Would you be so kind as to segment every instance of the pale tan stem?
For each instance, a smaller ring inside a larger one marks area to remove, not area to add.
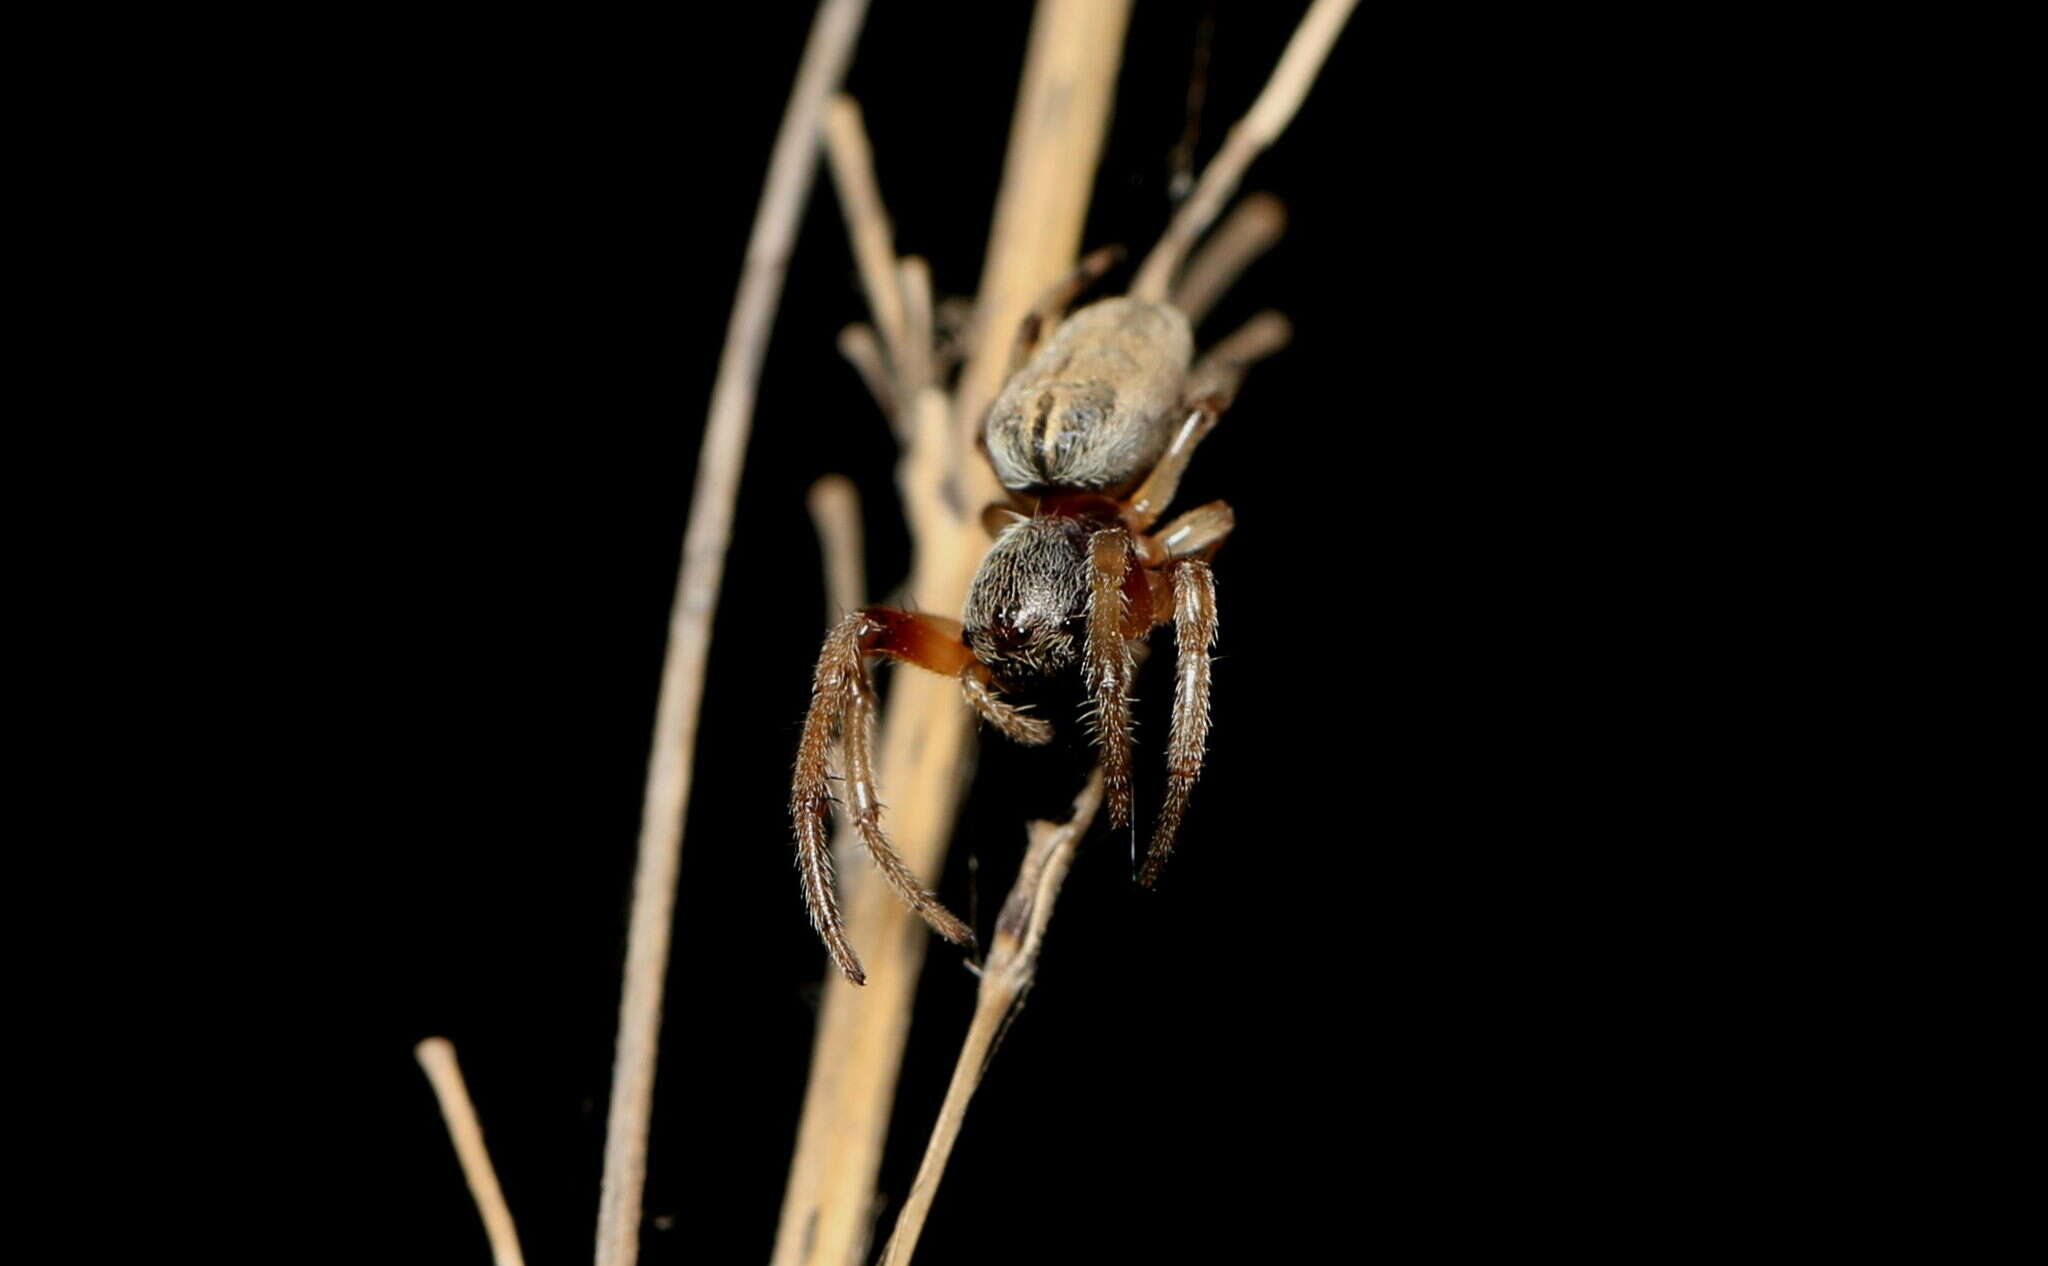
[[[866,13],[867,0],[823,0],[812,28],[773,150],[714,384],[682,552],[645,790],[607,1128],[595,1252],[597,1266],[632,1266],[637,1260],[651,1108],[680,852],[711,632],[761,367],[802,209],[814,177],[819,123],[827,97],[841,80]]]
[[[807,497],[807,506],[819,537],[825,568],[828,609],[826,627],[832,627],[847,613],[865,604],[866,596],[860,499],[856,486],[844,475],[823,476],[812,485]]]
[[[1249,111],[1233,128],[1137,274],[1129,292],[1136,297],[1157,301],[1167,298],[1176,273],[1195,242],[1234,193],[1250,163],[1284,132],[1308,91],[1357,0],[1314,0],[1290,41],[1271,77]]]
[[[842,329],[837,340],[837,350],[856,370],[883,413],[894,423],[897,417],[897,399],[891,370],[873,327],[864,323],[852,323]]]
[[[1059,892],[1078,848],[1100,806],[1104,784],[1102,768],[1097,767],[1076,799],[1068,822],[1060,824],[1037,820],[1028,824],[1028,850],[1018,876],[1004,902],[983,968],[975,1009],[922,1161],[881,1258],[882,1266],[909,1266],[970,1103],[984,1076],[996,1042],[1008,1020],[1021,1005],[1034,980],[1037,961]]]
[[[973,451],[974,436],[1008,372],[1020,320],[1048,286],[1069,274],[1076,259],[1115,86],[1129,14],[1128,0],[1041,0],[1034,23],[977,300],[973,344],[955,394],[955,418],[963,433],[963,451]]]
[[[1039,292],[1072,269],[1106,125],[1129,9],[1127,0],[1041,0],[1034,23],[982,287],[975,347],[954,401],[930,387],[898,407],[912,425],[898,476],[915,550],[908,590],[926,610],[957,612],[987,544],[978,513],[1000,490],[974,443],[974,431],[1005,370],[1017,322]],[[775,1266],[854,1266],[862,1260],[871,1228],[875,1184],[923,956],[930,939],[923,926],[865,867],[843,875],[845,924],[868,969],[868,985],[858,990],[835,975],[826,983],[807,1091],[772,1261]],[[973,720],[952,680],[909,671],[894,676],[880,734],[879,780],[890,805],[891,833],[903,858],[920,876],[940,875],[964,783]]]
[[[1190,324],[1198,327],[1219,298],[1228,291],[1245,269],[1278,242],[1285,229],[1285,210],[1279,199],[1267,194],[1253,194],[1240,203],[1195,256],[1172,293],[1172,304],[1188,317]]]
[[[824,136],[829,163],[857,266],[873,317],[892,365],[900,368],[906,347],[906,327],[893,243],[893,229],[879,191],[870,144],[859,107],[853,99],[841,93],[828,101],[824,122]]]
[[[467,1183],[483,1221],[496,1266],[525,1266],[513,1220],[488,1154],[480,1123],[468,1094],[453,1045],[446,1038],[436,1037],[419,1042],[414,1052],[435,1093]]]
[[[902,353],[896,366],[899,391],[906,396],[912,396],[935,383],[933,294],[929,267],[922,257],[908,256],[900,261],[898,267],[899,288],[903,302],[905,329]]]

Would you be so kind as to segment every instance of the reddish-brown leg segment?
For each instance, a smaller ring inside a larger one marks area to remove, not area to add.
[[[1155,829],[1138,881],[1152,887],[1171,850],[1193,787],[1201,771],[1210,719],[1211,650],[1218,631],[1213,573],[1205,560],[1185,557],[1171,565],[1177,647],[1177,675],[1168,753],[1168,784]]]
[[[1234,512],[1227,502],[1217,500],[1194,508],[1178,516],[1151,537],[1150,542],[1166,560],[1204,555],[1224,540],[1234,528]]]
[[[1192,403],[1165,452],[1145,479],[1125,502],[1127,515],[1140,531],[1149,529],[1171,502],[1195,449],[1215,426],[1221,415],[1223,401],[1202,400]]]
[[[1127,517],[1139,532],[1146,531],[1163,514],[1173,498],[1194,451],[1233,402],[1249,367],[1285,346],[1291,334],[1287,321],[1278,314],[1266,311],[1214,347],[1193,366],[1187,378],[1185,412],[1165,452],[1146,478],[1125,500]]]
[[[863,661],[868,654],[882,654],[944,674],[969,679],[980,666],[961,640],[959,623],[939,617],[884,608],[870,608],[849,614],[828,634],[814,676],[813,695],[800,742],[791,799],[800,875],[810,917],[837,966],[855,984],[864,983],[864,974],[846,936],[832,881],[828,821],[831,796],[829,758],[836,736],[843,747],[847,813],[874,861],[902,898],[939,934],[958,944],[972,945],[972,932],[926,889],[890,845],[882,830],[873,769],[872,735],[875,695]],[[995,697],[991,706],[1016,711]],[[1028,729],[1032,719],[1017,718]]]

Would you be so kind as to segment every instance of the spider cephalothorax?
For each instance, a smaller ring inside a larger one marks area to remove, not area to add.
[[[911,874],[880,829],[871,747],[875,701],[864,658],[879,654],[958,678],[968,705],[1007,737],[1030,745],[1050,741],[1052,726],[1008,701],[1003,694],[1079,669],[1088,690],[1091,733],[1100,754],[1110,818],[1121,829],[1132,822],[1130,687],[1138,647],[1162,623],[1175,625],[1179,661],[1167,754],[1168,784],[1138,879],[1152,885],[1169,853],[1202,763],[1209,722],[1210,650],[1216,634],[1215,587],[1209,561],[1234,525],[1231,509],[1221,500],[1197,507],[1155,530],[1194,449],[1230,402],[1248,361],[1221,348],[1193,366],[1189,320],[1169,304],[1127,297],[1104,300],[1070,315],[1035,351],[1030,347],[1067,301],[1112,260],[1101,251],[1026,319],[1019,367],[990,409],[982,434],[990,460],[1011,501],[987,515],[995,539],[971,583],[962,620],[876,606],[852,612],[829,634],[820,658],[798,758],[791,802],[805,895],[814,923],[842,971],[857,984],[865,980],[842,927],[829,870],[830,753],[840,748],[845,811],[878,865],[907,902],[947,939],[969,944],[973,935]]]
[[[1087,569],[1089,535],[1085,523],[1072,517],[1021,517],[1002,529],[971,583],[963,615],[965,644],[1002,685],[1016,689],[1065,672],[1077,662],[1084,639],[1088,600]]]

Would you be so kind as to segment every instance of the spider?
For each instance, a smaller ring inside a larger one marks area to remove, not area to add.
[[[1223,500],[1197,506],[1156,529],[1197,446],[1228,407],[1251,359],[1221,346],[1194,364],[1190,321],[1173,305],[1125,296],[1105,299],[1076,311],[1041,339],[1072,301],[1122,256],[1111,247],[1090,255],[1070,277],[1050,290],[1021,323],[1012,375],[987,415],[981,440],[1009,501],[983,512],[994,541],[971,583],[962,619],[873,605],[853,612],[828,633],[818,662],[795,769],[791,806],[804,896],[813,923],[838,967],[856,985],[866,978],[845,936],[829,867],[828,755],[839,736],[848,814],[873,859],[896,891],[941,937],[971,947],[973,935],[904,864],[883,833],[873,769],[872,729],[876,700],[865,657],[879,655],[958,679],[967,705],[1003,735],[1028,746],[1049,743],[1053,727],[1004,695],[1079,670],[1091,698],[1087,707],[1113,827],[1126,829],[1132,818],[1130,689],[1139,648],[1155,627],[1173,622],[1178,654],[1164,799],[1137,881],[1152,887],[1169,855],[1202,766],[1210,718],[1210,651],[1217,633],[1216,587],[1210,561],[1235,524]]]

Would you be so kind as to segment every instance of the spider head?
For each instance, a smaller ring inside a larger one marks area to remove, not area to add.
[[[963,618],[965,643],[1002,683],[1015,687],[1060,675],[1077,663],[1084,636],[1089,586],[1088,540],[1086,526],[1071,517],[1020,519],[1003,530],[984,559],[970,587]]]

